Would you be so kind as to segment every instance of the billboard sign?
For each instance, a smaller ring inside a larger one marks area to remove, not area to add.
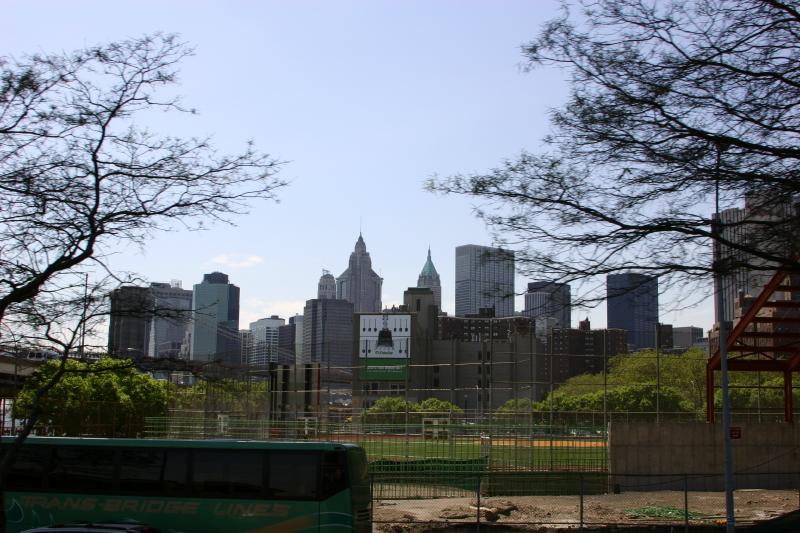
[[[359,358],[400,359],[408,359],[410,356],[411,314],[377,314],[373,315],[360,315],[359,345]]]
[[[405,381],[408,376],[407,362],[410,357],[411,321],[411,314],[372,314],[370,315],[360,315],[359,328],[359,366],[358,375],[360,380],[371,381]]]

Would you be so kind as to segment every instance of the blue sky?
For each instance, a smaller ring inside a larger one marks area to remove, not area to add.
[[[218,226],[203,232],[178,231],[154,236],[145,249],[120,248],[110,261],[114,268],[137,272],[151,281],[181,280],[187,289],[212,270],[225,271],[241,289],[241,326],[266,315],[302,313],[303,301],[314,297],[323,267],[337,276],[343,271],[361,228],[376,271],[384,278],[383,304],[401,303],[404,288],[415,285],[429,246],[442,280],[443,309],[454,310],[454,248],[462,244],[491,244],[489,235],[465,199],[435,196],[422,190],[424,181],[431,176],[485,171],[524,149],[536,149],[548,129],[548,109],[564,102],[564,73],[553,68],[522,73],[520,45],[532,39],[546,20],[558,14],[558,4],[550,0],[500,1],[403,1],[122,2],[6,0],[3,6],[4,30],[0,36],[0,55],[63,51],[157,31],[178,33],[197,50],[181,67],[179,92],[200,114],[190,117],[155,118],[150,127],[166,134],[212,136],[222,150],[237,151],[251,138],[258,148],[285,162],[280,175],[292,184],[280,192],[280,203],[253,203],[250,214],[236,218],[236,227]],[[662,322],[708,328],[714,318],[708,301],[692,311],[671,312],[663,305]],[[604,304],[593,310],[573,311],[573,322],[589,314],[595,327],[605,326]],[[528,279],[517,279],[518,293]]]

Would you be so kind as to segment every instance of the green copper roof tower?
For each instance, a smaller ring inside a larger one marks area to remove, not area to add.
[[[434,294],[434,302],[441,311],[441,290],[440,277],[432,261],[430,247],[429,247],[426,261],[418,278],[417,287],[422,288],[430,288]]]

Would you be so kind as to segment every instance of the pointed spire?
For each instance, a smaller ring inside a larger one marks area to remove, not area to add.
[[[363,239],[361,232],[359,232],[359,236],[355,246],[355,251],[358,253],[365,253],[366,251],[366,245]]]
[[[427,276],[431,277],[439,275],[438,274],[435,267],[432,262],[430,245],[428,249],[427,259],[419,276]]]

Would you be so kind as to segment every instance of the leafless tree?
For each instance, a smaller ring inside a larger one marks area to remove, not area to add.
[[[799,271],[797,201],[800,188],[800,15],[796,3],[777,0],[579,0],[577,13],[564,4],[562,16],[546,24],[535,40],[521,47],[529,69],[547,66],[561,67],[568,75],[570,91],[566,104],[550,113],[552,132],[539,152],[523,153],[488,172],[431,179],[429,190],[472,196],[480,202],[476,212],[494,231],[499,242],[518,249],[517,262],[525,273],[572,281],[632,269],[685,288],[710,287],[708,274],[746,268],[764,272],[780,267]],[[740,205],[747,196],[749,210],[745,219],[721,221],[712,229],[713,212]],[[711,241],[729,251],[713,262]],[[744,231],[746,239],[732,237]]]
[[[103,260],[120,243],[142,244],[155,231],[180,227],[199,229],[211,222],[231,222],[234,215],[244,213],[252,200],[272,199],[284,182],[276,178],[279,162],[247,145],[239,154],[220,155],[208,138],[183,138],[149,130],[144,126],[149,112],[191,113],[176,97],[164,96],[177,82],[177,68],[193,51],[175,36],[157,34],[88,48],[67,54],[37,55],[17,60],[0,58],[0,344],[13,340],[26,346],[43,346],[59,354],[62,366],[36,394],[33,407],[15,443],[0,459],[0,531],[4,530],[2,482],[22,442],[36,423],[38,401],[62,378],[67,358],[83,353],[94,326],[107,318],[109,281],[131,281],[109,271]],[[83,275],[87,270],[94,273],[91,280]]]
[[[154,231],[179,225],[198,229],[213,221],[228,221],[232,215],[244,212],[250,200],[272,198],[283,182],[275,177],[277,161],[248,145],[240,154],[219,155],[208,139],[182,138],[151,132],[142,125],[148,111],[188,112],[175,97],[160,98],[159,92],[176,84],[178,64],[193,51],[174,36],[159,34],[80,50],[70,54],[33,56],[20,61],[2,60],[0,81],[0,322],[13,307],[28,301],[61,276],[87,261],[102,265],[104,253],[121,241],[140,243]]]

